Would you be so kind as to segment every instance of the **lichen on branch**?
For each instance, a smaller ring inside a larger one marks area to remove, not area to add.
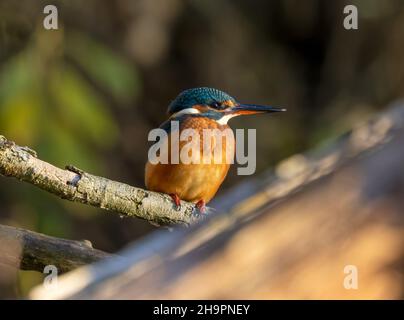
[[[122,216],[135,217],[146,220],[156,225],[189,225],[201,219],[200,215],[195,212],[194,204],[182,201],[180,209],[175,208],[169,196],[164,194],[153,192],[90,174],[82,170],[69,166],[64,169],[59,168],[38,158],[36,152],[27,147],[22,147],[0,135],[0,175],[11,177],[30,183],[63,199],[83,203],[115,212]]]

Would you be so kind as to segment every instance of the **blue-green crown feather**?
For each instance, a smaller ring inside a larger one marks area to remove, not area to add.
[[[194,88],[186,90],[180,93],[170,104],[168,108],[168,114],[173,114],[187,108],[190,108],[195,105],[209,105],[215,102],[222,102],[228,100],[235,102],[235,99],[226,93],[222,91],[213,88],[205,87],[201,87],[199,88]]]

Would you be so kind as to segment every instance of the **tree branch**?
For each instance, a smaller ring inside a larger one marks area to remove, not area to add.
[[[92,248],[91,243],[84,241],[76,241],[63,239],[52,237],[26,230],[8,226],[0,225],[0,264],[3,264],[24,270],[33,270],[43,272],[45,265],[55,265],[60,273],[69,271],[76,268],[106,258],[114,256],[112,255]]]
[[[174,208],[171,198],[167,195],[149,191],[101,177],[95,176],[70,166],[63,170],[37,158],[35,151],[28,148],[19,146],[0,135],[0,174],[5,176],[12,177],[32,184],[61,198],[94,206],[114,211],[124,216],[135,217],[147,220],[152,223],[160,225],[180,224],[188,225],[200,219],[198,215],[194,213],[194,204],[182,201],[180,210]]]

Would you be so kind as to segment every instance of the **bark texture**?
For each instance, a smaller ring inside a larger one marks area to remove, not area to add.
[[[53,265],[57,267],[59,273],[70,271],[78,267],[95,262],[102,259],[112,257],[112,255],[99,250],[93,249],[90,242],[86,241],[76,241],[57,238],[14,227],[0,225],[0,264],[6,265],[23,270],[33,270],[43,272],[46,265]]]
[[[158,225],[171,225],[175,224],[188,225],[200,219],[201,215],[195,212],[193,204],[182,201],[180,210],[174,207],[171,198],[167,195],[149,191],[90,174],[84,171],[71,166],[61,169],[37,158],[36,152],[26,147],[17,146],[14,142],[7,140],[4,136],[0,136],[0,174],[9,177],[13,177],[32,184],[61,198],[98,207],[115,212],[123,216],[140,218]]]

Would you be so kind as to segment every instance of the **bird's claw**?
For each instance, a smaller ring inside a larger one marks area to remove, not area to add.
[[[206,205],[204,200],[199,200],[195,205],[195,207],[200,214],[206,214]]]
[[[169,196],[171,197],[174,203],[175,207],[176,210],[179,211],[181,210],[181,201],[177,194],[170,194]]]

